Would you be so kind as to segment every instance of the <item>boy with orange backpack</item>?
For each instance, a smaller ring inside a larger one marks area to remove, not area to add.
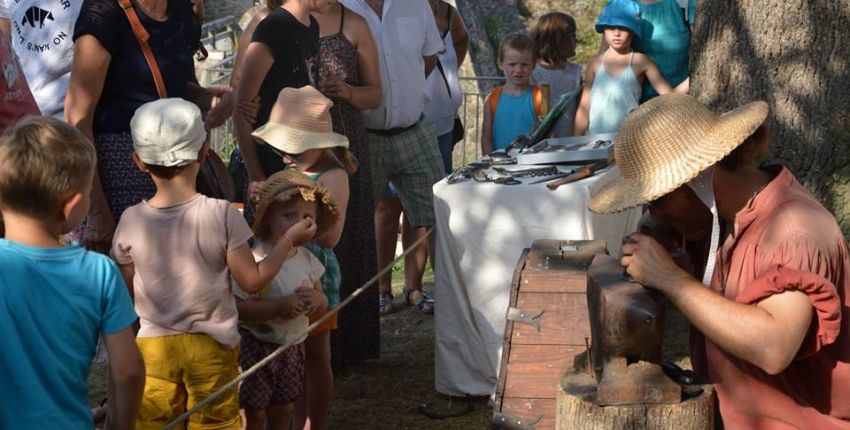
[[[539,87],[529,84],[535,61],[534,41],[529,37],[519,33],[512,33],[504,38],[500,45],[498,64],[500,70],[504,73],[506,81],[504,86],[495,87],[485,99],[485,109],[482,128],[481,143],[482,155],[488,154],[494,150],[504,149],[519,135],[527,134],[534,126],[542,112],[542,94]]]

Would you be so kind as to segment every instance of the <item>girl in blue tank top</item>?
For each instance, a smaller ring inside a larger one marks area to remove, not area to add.
[[[596,25],[596,31],[602,33],[609,48],[604,53],[590,58],[587,65],[585,83],[576,117],[574,130],[576,135],[608,133],[617,132],[622,121],[639,103],[642,84],[646,81],[660,94],[670,93],[673,89],[663,77],[656,66],[648,56],[632,51],[632,40],[641,35],[638,6],[630,0],[613,0],[605,6]]]
[[[523,34],[513,33],[503,39],[500,46],[498,65],[504,74],[506,81],[504,86],[495,89],[486,97],[481,138],[482,155],[488,154],[494,150],[504,149],[519,135],[524,135],[530,132],[536,123],[538,114],[535,108],[534,95],[539,92],[529,83],[535,62],[534,44],[532,39]]]

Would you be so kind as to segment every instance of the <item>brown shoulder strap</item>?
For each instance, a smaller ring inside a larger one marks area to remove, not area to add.
[[[497,109],[499,100],[502,90],[503,86],[496,86],[491,92],[489,98],[489,107],[491,122],[495,118],[495,114]]]
[[[117,0],[119,4],[127,16],[133,32],[139,44],[145,58],[151,70],[159,97],[164,98],[168,97],[164,81],[154,55],[148,43],[149,34],[140,21],[134,9],[130,0]]]
[[[543,101],[541,88],[537,86],[532,86],[532,94],[533,108],[536,115],[540,117],[542,113],[542,107]]]

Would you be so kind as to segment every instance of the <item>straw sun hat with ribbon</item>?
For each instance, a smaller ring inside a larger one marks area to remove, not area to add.
[[[260,191],[256,208],[256,219],[253,226],[253,231],[256,236],[260,237],[264,236],[266,226],[265,219],[271,207],[276,203],[284,203],[297,196],[308,202],[318,201],[318,207],[316,223],[317,227],[315,237],[319,237],[336,223],[339,218],[338,208],[327,189],[319,186],[307,176],[295,170],[285,170],[276,173],[269,177],[263,184]]]
[[[310,149],[341,147],[348,148],[349,144],[347,137],[333,132],[331,116],[329,110],[333,106],[333,102],[312,86],[306,86],[298,89],[287,87],[280,92],[270,114],[268,122],[254,131],[251,136],[260,144],[267,144],[287,154],[300,154]]]
[[[655,98],[643,104],[626,117],[621,126],[614,144],[615,165],[595,183],[591,190],[589,209],[594,212],[603,213],[619,212],[654,200],[673,191],[722,159],[754,133],[767,117],[768,107],[764,101],[752,102],[719,116],[691,96],[672,93]]]

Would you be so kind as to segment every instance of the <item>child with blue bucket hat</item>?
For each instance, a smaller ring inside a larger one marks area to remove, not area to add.
[[[665,94],[674,90],[660,73],[658,68],[648,56],[632,50],[632,41],[641,36],[640,9],[633,0],[611,0],[605,6],[595,26],[596,31],[602,33],[609,48],[604,53],[590,58],[587,63],[584,87],[576,117],[574,130],[576,135],[610,133],[618,131],[620,124],[629,113],[638,106],[644,81],[648,80],[659,94]]]

